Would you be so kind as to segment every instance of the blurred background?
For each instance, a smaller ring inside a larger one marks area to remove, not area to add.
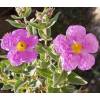
[[[57,34],[61,34],[59,33],[65,34],[66,30],[69,25],[78,24],[85,26],[87,30],[87,32],[89,32],[94,33],[97,37],[99,41],[100,39],[100,8],[96,8],[92,7],[94,8],[86,7],[65,7],[67,8],[61,7],[62,8],[58,7],[60,8],[55,8],[54,14],[55,13],[59,11],[61,12],[61,14],[57,22],[52,28],[52,37],[55,38]],[[99,51],[96,55],[96,63],[91,70],[87,71],[84,71],[84,72],[77,69],[74,71],[76,72],[87,81],[88,81],[88,84],[84,86],[78,86],[76,87],[80,89],[80,92],[89,92],[93,93],[100,92],[100,53]],[[14,30],[15,28],[10,25],[10,24],[5,21],[5,19],[9,19],[11,18],[10,15],[16,14],[15,9],[16,8],[9,7],[11,8],[5,7],[4,8],[0,8],[0,37],[1,39],[3,35],[7,32]],[[35,14],[36,10],[41,11],[43,10],[43,8],[37,7],[36,8],[32,8],[32,13],[30,17],[31,18],[35,16]],[[3,91],[0,91],[1,92],[12,92],[7,90]],[[2,53],[5,51],[0,50],[0,53]],[[0,89],[2,86],[2,84],[0,84]]]

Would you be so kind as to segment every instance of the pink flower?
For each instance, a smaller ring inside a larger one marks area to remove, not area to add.
[[[23,63],[27,63],[31,62],[37,58],[37,53],[35,49],[36,44],[37,46],[38,41],[38,37],[36,36],[31,35],[29,36],[27,31],[24,29],[18,29],[12,32],[13,33],[8,33],[4,35],[1,41],[1,48],[7,51],[9,51],[7,55],[7,57],[11,63],[12,65],[17,66],[21,65]]]
[[[71,25],[73,26],[69,26],[66,32],[66,36],[65,36],[61,34],[56,37],[53,42],[54,47],[56,51],[60,56],[62,66],[62,70],[63,69],[67,71],[71,71],[75,69],[77,67],[81,70],[88,70],[92,68],[92,67],[95,63],[95,59],[93,55],[92,54],[92,53],[96,53],[98,51],[99,45],[98,41],[95,36],[91,33],[86,34],[86,30],[83,26],[79,25]]]

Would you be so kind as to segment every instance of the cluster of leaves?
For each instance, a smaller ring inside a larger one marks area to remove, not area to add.
[[[12,20],[7,19],[6,21],[7,21],[13,26],[17,28],[26,28],[28,32],[32,34],[36,34],[40,37],[40,41],[36,48],[38,52],[39,55],[37,60],[33,62],[28,64],[24,64],[18,67],[11,66],[8,60],[2,60],[0,63],[0,82],[4,84],[2,88],[2,90],[6,90],[11,89],[12,91],[21,93],[26,92],[31,92],[31,93],[35,92],[35,93],[39,92],[43,93],[47,92],[51,93],[64,92],[78,92],[78,91],[75,86],[78,85],[83,85],[87,84],[87,82],[74,72],[72,72],[62,71],[60,63],[59,55],[56,54],[53,48],[52,42],[51,31],[51,27],[56,23],[58,18],[61,13],[62,12],[59,12],[53,16],[53,14],[54,8],[44,8],[43,12],[36,11],[36,18],[33,18],[29,20],[27,20],[27,18],[31,13],[32,9],[31,8],[27,8],[23,7],[25,8],[16,8],[16,10],[18,14],[18,16],[14,15],[10,16],[12,17]]]

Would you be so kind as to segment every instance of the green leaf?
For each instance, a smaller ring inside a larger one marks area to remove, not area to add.
[[[38,34],[37,33],[37,29],[34,27],[30,25],[26,25],[28,26],[26,27],[29,33],[33,34],[34,35]]]
[[[37,48],[36,46],[37,51],[41,54],[47,52],[50,57],[54,60],[58,61],[58,57],[59,59],[58,55],[54,54],[51,47],[45,48],[44,48],[42,44],[38,44]]]
[[[61,89],[62,92],[65,93],[73,93],[75,90],[75,86],[69,85],[67,86],[63,86]]]
[[[30,16],[31,12],[32,12],[32,8],[30,7],[26,7],[26,11],[24,15],[24,17],[26,17]]]
[[[46,68],[42,68],[44,69],[37,68],[37,72],[40,76],[51,79],[52,72],[48,69]]]
[[[48,28],[47,31],[48,38],[49,37],[51,36],[51,28]]]
[[[7,60],[3,60],[1,61],[0,62],[0,68],[4,68],[10,65],[9,61]]]
[[[68,75],[68,81],[70,84],[79,85],[84,85],[88,83],[82,78],[80,76],[73,72],[70,72],[72,73]]]
[[[20,17],[15,15],[11,15],[12,18],[15,19],[21,19],[25,17]]]
[[[37,29],[34,27],[32,27],[32,33],[36,35],[37,33]]]
[[[21,87],[26,83],[26,80],[24,80],[18,79],[16,83],[14,88],[15,90],[13,91],[18,92]]]
[[[6,85],[5,83],[1,89],[2,90],[9,90],[9,89],[13,90],[14,87],[10,84],[8,84]]]
[[[32,87],[35,87],[36,85],[37,80],[28,81],[31,82],[28,84]]]
[[[34,23],[36,22],[33,23],[31,22],[28,24],[38,29],[42,29],[41,30],[45,28],[46,28],[46,24],[44,23]]]
[[[58,77],[58,74],[55,78],[54,86],[62,84],[66,81],[67,83],[67,72],[66,71],[62,71],[62,72]]]
[[[47,68],[49,66],[50,62],[46,61],[41,61],[41,64],[40,64],[42,68]]]
[[[48,92],[51,93],[60,93],[60,88],[54,88],[50,86],[48,88]]]
[[[23,64],[17,67],[11,65],[9,66],[10,70],[16,73],[22,73],[24,70],[26,66],[26,64]]]
[[[45,53],[43,45],[40,43],[36,46],[36,49],[40,54]]]
[[[22,23],[18,23],[12,20],[7,19],[6,21],[8,22],[13,26],[17,28],[25,28],[26,26],[26,25]]]
[[[47,27],[49,28],[54,25],[57,21],[59,16],[61,13],[62,12],[58,12],[48,23]]]
[[[38,32],[39,36],[43,39],[46,40],[47,39],[47,35],[46,34],[45,35],[43,31],[39,29]]]
[[[48,52],[49,56],[53,59],[57,61],[58,61],[58,59],[59,57],[53,53],[52,48],[49,47],[44,50],[47,52]]]

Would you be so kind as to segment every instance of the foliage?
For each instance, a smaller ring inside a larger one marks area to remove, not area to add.
[[[32,33],[30,34],[35,34],[39,35],[40,39],[40,41],[36,48],[39,54],[38,59],[35,61],[31,63],[21,65],[21,66],[16,67],[11,65],[7,59],[5,58],[0,61],[0,82],[4,84],[3,85],[2,90],[6,90],[11,89],[12,91],[20,93],[27,92],[31,93],[36,92],[36,93],[39,92],[43,93],[48,92],[48,93],[67,92],[76,92],[76,90],[78,91],[76,87],[76,85],[84,85],[88,83],[82,78],[74,72],[71,72],[63,71],[61,68],[59,57],[54,50],[52,45],[51,28],[57,22],[59,15],[60,17],[61,12],[59,12],[53,16],[53,14],[54,8],[44,8],[43,12],[40,12],[36,11],[36,17],[29,20],[27,20],[27,18],[31,13],[31,8],[23,8],[19,10],[16,7],[16,10],[18,14],[18,16],[12,15],[11,17],[14,19],[7,19],[6,21],[10,23],[13,26],[17,28],[26,28],[28,32]],[[22,10],[24,9],[25,11]]]

